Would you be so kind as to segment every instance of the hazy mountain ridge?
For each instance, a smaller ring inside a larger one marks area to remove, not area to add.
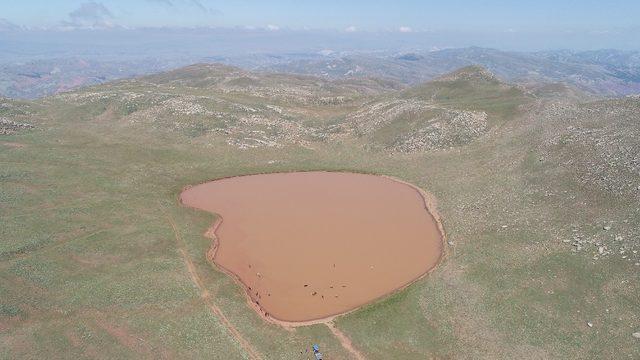
[[[530,86],[562,82],[595,96],[617,96],[640,93],[640,56],[639,52],[609,50],[574,52],[564,50],[532,53],[509,52],[474,47],[425,52],[391,53],[375,53],[367,52],[342,54],[338,52],[315,53],[249,54],[229,56],[185,56],[181,57],[164,55],[152,60],[143,57],[120,60],[76,57],[72,58],[44,59],[28,62],[7,62],[0,66],[0,95],[18,98],[37,98],[84,86],[93,85],[117,79],[134,77],[175,68],[197,62],[221,62],[246,69],[267,72],[296,73],[334,79],[373,78],[384,79],[395,87],[416,85],[466,66],[481,65],[504,80]]]
[[[324,60],[303,60],[265,67],[270,70],[304,73],[334,78],[349,76],[364,76],[388,78],[408,85],[423,82],[465,66],[480,65],[507,81],[527,84],[564,82],[589,93],[602,96],[617,96],[631,94],[640,92],[640,70],[639,53],[613,50],[605,50],[594,52],[553,51],[536,53],[520,53],[481,48],[463,48],[420,53],[411,53],[392,56],[347,56]]]
[[[82,58],[61,58],[57,59],[46,59],[23,62],[0,63],[0,95],[13,98],[33,99],[62,92],[124,78],[129,78],[157,72],[169,69],[173,67],[186,65],[186,62],[180,61],[148,59],[128,60],[117,61],[113,60],[86,60]]]

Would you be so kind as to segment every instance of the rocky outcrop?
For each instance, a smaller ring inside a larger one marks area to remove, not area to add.
[[[34,128],[34,126],[30,124],[17,122],[4,118],[0,118],[0,135],[6,135],[13,134],[20,131]]]

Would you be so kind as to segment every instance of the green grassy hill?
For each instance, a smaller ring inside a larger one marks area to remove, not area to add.
[[[449,148],[468,144],[523,113],[523,108],[534,100],[534,95],[528,93],[522,89],[502,82],[486,70],[475,66],[461,69],[455,72],[420,85],[398,92],[388,93],[377,99],[364,105],[349,118],[356,133],[363,136],[371,146],[377,146],[390,151],[401,152],[411,152]]]
[[[434,193],[448,235],[447,258],[432,274],[396,294],[336,320],[335,325],[367,359],[489,359],[528,358],[631,359],[640,357],[640,341],[631,334],[640,331],[640,243],[638,148],[639,101],[636,97],[579,104],[550,96],[541,97],[495,79],[483,69],[468,68],[400,92],[377,80],[329,81],[310,77],[251,73],[228,67],[199,65],[149,77],[106,84],[27,103],[0,102],[0,117],[35,126],[0,137],[0,358],[123,358],[306,359],[310,344],[319,343],[328,359],[349,359],[351,354],[325,324],[289,330],[265,322],[248,307],[239,287],[204,258],[210,242],[202,235],[214,219],[210,215],[180,206],[176,200],[183,187],[218,177],[266,172],[305,170],[347,170],[396,176]]]

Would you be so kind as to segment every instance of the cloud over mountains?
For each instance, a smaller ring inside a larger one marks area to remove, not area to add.
[[[161,4],[166,6],[175,7],[186,5],[197,8],[197,9],[206,13],[213,14],[222,14],[219,10],[206,6],[202,1],[198,0],[145,0],[149,2]]]
[[[70,28],[101,29],[106,28],[111,28],[116,26],[113,21],[114,20],[114,16],[110,10],[106,6],[101,3],[93,1],[83,3],[76,9],[68,14],[69,20],[67,21],[63,21],[63,26]]]
[[[19,30],[22,28],[21,27],[11,22],[6,19],[2,18],[0,18],[0,32],[5,31],[12,31]]]

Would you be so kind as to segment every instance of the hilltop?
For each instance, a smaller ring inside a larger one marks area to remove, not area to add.
[[[482,67],[473,66],[461,69],[433,80],[375,100],[367,103],[348,117],[355,132],[366,139],[370,146],[380,146],[390,151],[409,152],[444,149],[468,144],[504,122],[514,118],[523,106],[533,100],[532,96],[516,86],[506,84]]]

